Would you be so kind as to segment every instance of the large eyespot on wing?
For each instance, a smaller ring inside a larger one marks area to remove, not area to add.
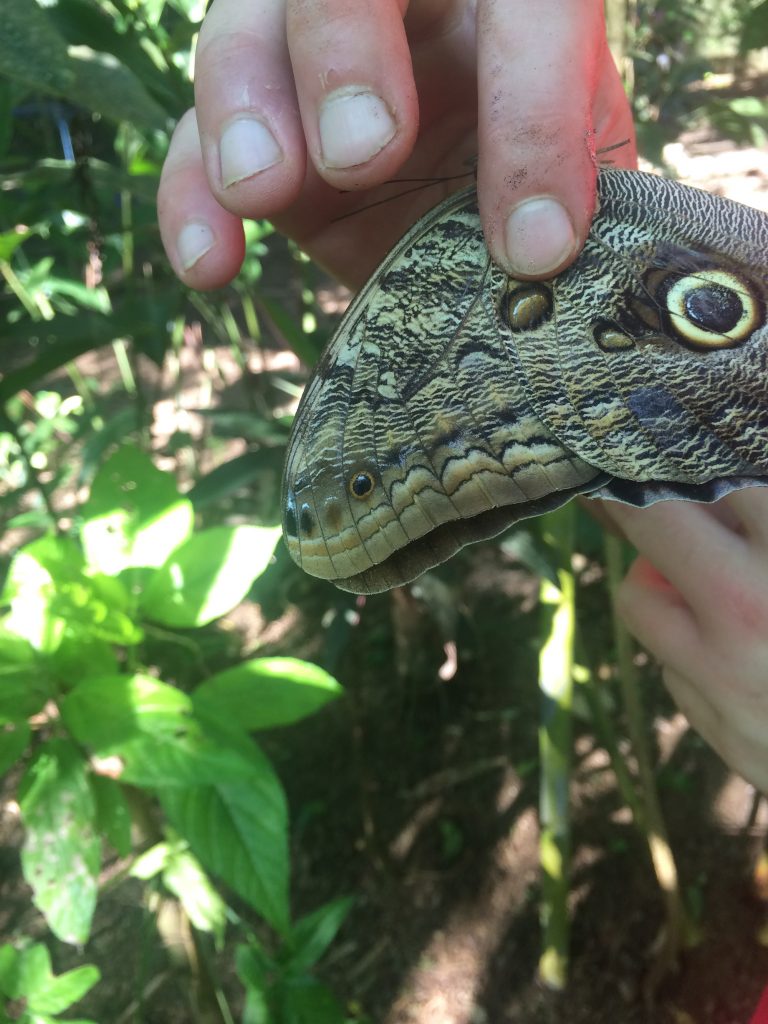
[[[750,338],[757,328],[764,323],[765,309],[755,289],[744,276],[729,270],[706,269],[676,279],[668,288],[664,299],[671,329],[683,344],[701,351],[736,347]]]

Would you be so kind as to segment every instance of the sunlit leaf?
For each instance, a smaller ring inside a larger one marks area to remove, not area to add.
[[[163,871],[162,879],[164,884],[180,901],[192,925],[199,930],[213,934],[218,945],[223,939],[226,923],[226,905],[213,886],[197,860],[188,850],[177,850],[172,852]]]
[[[40,1020],[39,1014],[57,1014],[63,1012],[80,999],[99,981],[100,973],[94,965],[84,965],[57,976],[53,975],[49,952],[43,944],[38,943],[18,951],[8,944],[0,949],[0,990],[11,999],[25,1001],[28,1011],[35,1016],[23,1018],[32,1022]]]
[[[33,902],[43,914],[49,927],[58,938],[68,943],[81,944],[87,940],[96,903],[101,844],[94,826],[95,809],[84,760],[75,745],[66,740],[49,740],[40,750],[24,776],[20,789],[20,803],[25,830],[22,864],[25,879],[33,890]]]
[[[156,469],[148,455],[135,446],[127,445],[121,448],[101,467],[93,481],[90,497],[83,507],[82,541],[89,565],[109,575],[114,575],[128,567],[155,567],[163,565],[171,552],[190,535],[193,523],[192,503],[179,495],[173,477]]]
[[[191,699],[180,691],[151,677],[138,675],[91,678],[74,688],[61,702],[62,717],[67,727],[79,742],[101,757],[118,757],[121,763],[120,780],[140,786],[185,786],[216,781],[236,781],[251,776],[252,747],[245,736],[221,738],[221,728],[213,722],[203,722],[193,714]]]
[[[196,533],[170,556],[167,562],[152,578],[141,597],[141,608],[148,617],[161,624],[173,627],[193,627],[203,625],[231,610],[246,596],[253,582],[268,565],[280,534],[279,527],[244,526],[215,527]]]
[[[341,686],[335,679],[317,665],[294,658],[256,658],[216,674],[198,686],[193,696],[194,706],[242,729],[265,729],[293,723],[311,714],[343,693]]]

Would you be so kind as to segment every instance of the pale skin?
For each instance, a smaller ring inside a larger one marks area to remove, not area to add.
[[[605,40],[600,0],[277,0],[215,0],[203,24],[196,59],[196,106],[178,124],[164,168],[158,202],[161,231],[173,269],[186,284],[201,289],[220,286],[235,277],[243,259],[243,218],[267,217],[343,281],[358,288],[408,226],[447,193],[470,182],[475,165],[483,228],[494,260],[519,277],[549,277],[565,268],[581,249],[593,214],[597,164],[603,159],[618,167],[634,167],[636,157],[630,112]],[[768,790],[768,489],[754,489],[727,497],[715,508],[670,501],[642,511],[606,502],[606,510],[641,553],[621,589],[620,609],[630,628],[662,664],[666,684],[692,723],[732,767],[763,790]],[[450,179],[377,206],[409,186],[388,184],[394,179]]]

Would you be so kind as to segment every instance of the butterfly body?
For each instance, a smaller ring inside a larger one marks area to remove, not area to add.
[[[637,171],[600,173],[598,210],[583,253],[566,272],[546,283],[513,280],[491,261],[484,242],[473,190],[457,194],[423,217],[395,248],[350,307],[304,393],[290,442],[284,485],[284,533],[293,558],[309,572],[358,593],[376,592],[409,581],[472,541],[492,536],[517,520],[553,508],[581,492],[643,505],[671,496],[707,500],[768,477],[768,331],[766,324],[768,217],[746,207]]]

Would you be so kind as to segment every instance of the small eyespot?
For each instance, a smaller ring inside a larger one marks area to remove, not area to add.
[[[552,311],[552,294],[550,289],[543,284],[533,283],[526,283],[510,280],[507,291],[501,300],[501,315],[505,324],[514,332],[533,330],[550,318]]]
[[[351,495],[355,498],[361,500],[367,499],[374,490],[375,482],[373,476],[364,470],[353,475],[349,482],[349,490]]]
[[[666,304],[672,327],[682,341],[695,348],[705,350],[733,347],[747,340],[760,325],[763,312],[761,304],[746,281],[735,273],[719,270],[705,270],[679,278],[669,289],[666,296]]]
[[[631,337],[611,321],[600,318],[593,324],[593,336],[598,347],[607,352],[621,351],[634,349],[635,343]]]

